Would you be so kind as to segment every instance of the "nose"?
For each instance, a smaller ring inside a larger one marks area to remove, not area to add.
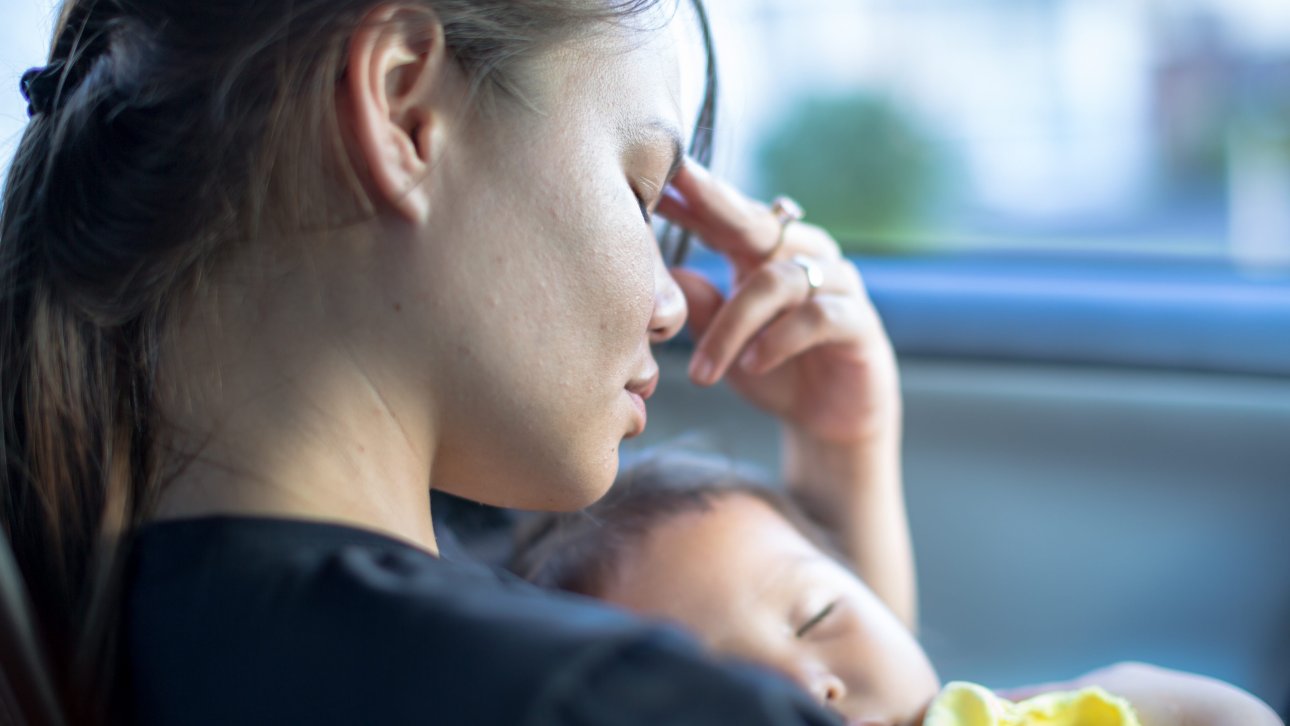
[[[654,301],[653,310],[649,325],[649,336],[651,343],[661,343],[669,340],[679,333],[687,318],[687,304],[683,293],[667,269],[660,254],[655,254],[654,267]]]
[[[847,688],[843,680],[834,674],[830,668],[820,661],[805,657],[790,657],[779,663],[779,669],[823,705],[835,709],[839,708],[848,695]]]
[[[837,708],[847,696],[846,686],[840,678],[830,673],[826,673],[818,677],[812,685],[811,689],[816,698],[824,705]]]

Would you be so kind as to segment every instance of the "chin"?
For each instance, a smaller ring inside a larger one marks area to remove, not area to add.
[[[572,511],[586,508],[596,503],[608,493],[618,474],[621,439],[605,442],[600,442],[598,450],[606,453],[584,459],[578,473],[567,480],[564,493],[567,498],[567,506],[562,507],[560,511]]]
[[[610,489],[617,475],[618,465],[618,451],[616,446],[608,461],[603,465],[594,467],[577,479],[577,483],[564,489],[565,499],[558,511],[574,511],[586,508],[594,504],[606,495]]]
[[[538,477],[530,476],[532,501],[529,506],[522,506],[518,508],[557,512],[569,512],[583,509],[597,502],[608,493],[617,475],[618,463],[618,442],[613,442],[611,450],[601,456],[584,458],[580,461],[573,461],[571,466],[563,467],[561,471]]]
[[[548,427],[541,438],[522,438],[533,432],[522,429],[508,431],[502,438],[513,443],[505,448],[474,447],[460,455],[436,460],[434,468],[436,488],[493,506],[534,511],[565,512],[576,511],[592,505],[607,493],[617,476],[622,424],[604,417],[586,417],[584,421],[595,421],[592,425],[583,424],[570,433],[569,427],[555,427],[567,433],[561,437]]]

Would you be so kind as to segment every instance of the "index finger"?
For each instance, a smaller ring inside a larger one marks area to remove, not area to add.
[[[658,205],[658,213],[665,218],[700,236],[709,247],[730,257],[737,262],[760,262],[774,250],[780,231],[780,223],[768,208],[746,197],[729,185],[715,177],[695,161],[688,159],[670,183],[673,194],[665,194]]]

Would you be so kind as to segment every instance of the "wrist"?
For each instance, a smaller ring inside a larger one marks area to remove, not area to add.
[[[781,428],[784,459],[784,471],[791,483],[799,478],[812,479],[811,473],[842,474],[850,472],[860,475],[875,465],[899,460],[902,446],[902,431],[899,412],[884,417],[884,422],[854,437],[840,440],[822,437],[798,425],[786,423]],[[839,481],[831,476],[832,481]]]
[[[873,435],[852,441],[839,442],[822,439],[794,426],[786,425],[783,429],[783,476],[790,489],[814,510],[844,512],[879,493],[901,492],[901,433],[899,425],[892,425]]]
[[[783,416],[784,429],[792,439],[828,452],[872,449],[899,444],[903,421],[903,406],[900,380],[894,354],[874,355],[853,372],[857,380],[849,382],[843,377],[831,388],[840,398],[817,401],[814,409],[797,416]]]

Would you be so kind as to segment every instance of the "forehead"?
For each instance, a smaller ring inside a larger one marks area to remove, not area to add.
[[[735,494],[719,498],[710,510],[677,515],[651,532],[635,553],[628,557],[606,597],[632,609],[679,621],[717,638],[718,630],[752,611],[780,607],[785,584],[792,582],[794,572],[812,562],[819,562],[827,557],[766,503],[752,496]]]
[[[682,122],[682,77],[675,20],[662,16],[657,8],[617,23],[601,23],[575,40],[552,49],[535,67],[536,104],[545,115],[571,117],[571,121],[598,125],[617,132],[633,142],[657,135],[660,131],[678,134],[685,126]]]

